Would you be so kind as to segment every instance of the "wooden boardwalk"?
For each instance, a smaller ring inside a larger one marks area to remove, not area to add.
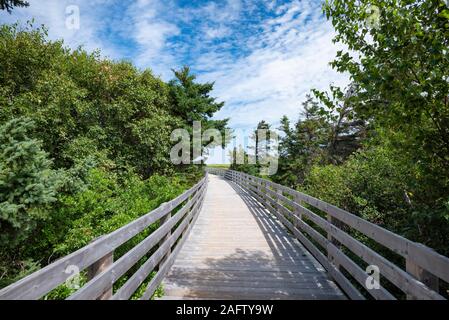
[[[404,299],[445,300],[448,296],[440,282],[449,283],[449,259],[422,244],[411,241],[349,212],[306,194],[262,178],[231,170],[207,168],[205,176],[188,190],[118,229],[102,236],[83,247],[0,290],[0,300],[41,299],[71,278],[74,266],[87,272],[87,282],[67,299],[107,299],[120,300],[134,298],[137,291],[141,300],[151,299],[162,282],[165,293],[164,299],[349,299],[363,300],[369,297],[382,300]],[[158,227],[125,253],[116,256],[115,251],[137,235],[154,226]],[[375,290],[365,284],[372,280],[366,265],[379,267],[382,281]],[[404,259],[389,260],[375,250],[379,244]],[[364,235],[368,241],[362,241],[352,236],[354,231]],[[387,290],[383,283],[392,283],[396,288],[394,292]],[[117,286],[124,275],[126,281]]]
[[[330,278],[324,269],[300,243],[286,231],[285,227],[278,221],[249,194],[234,183],[226,180],[219,176],[209,175],[209,183],[202,210],[187,240],[181,249],[171,269],[163,281],[165,295],[164,299],[345,299],[344,295]]]

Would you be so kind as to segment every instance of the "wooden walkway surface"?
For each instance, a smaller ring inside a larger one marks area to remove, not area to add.
[[[164,299],[345,299],[345,296],[328,276],[325,270],[297,240],[293,238],[277,220],[251,196],[235,184],[215,175],[209,175],[209,184],[202,210],[190,234],[163,283],[165,295]]]
[[[416,243],[349,212],[306,194],[268,180],[237,171],[208,168],[205,177],[182,194],[114,231],[65,256],[0,290],[0,300],[41,299],[71,278],[73,273],[67,268],[75,266],[88,272],[87,282],[67,299],[131,299],[137,291],[144,290],[141,300],[149,300],[162,283],[165,291],[164,299],[347,299],[363,300],[369,297],[381,300],[409,299],[436,300],[448,299],[443,283],[449,283],[449,258],[420,243]],[[382,272],[382,279],[396,288],[393,293],[382,285],[374,290],[366,287],[368,276],[365,265],[376,265]],[[153,226],[159,221],[158,228],[125,253],[114,257],[114,252],[131,239]],[[380,245],[397,254],[393,262],[376,251]],[[364,240],[353,238],[351,230],[366,236]],[[128,280],[116,287],[126,273]],[[145,256],[145,263],[135,267]]]

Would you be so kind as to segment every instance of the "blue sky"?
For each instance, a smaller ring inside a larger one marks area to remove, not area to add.
[[[231,127],[247,131],[263,119],[276,126],[284,113],[293,119],[298,117],[304,97],[312,88],[325,89],[332,83],[344,87],[348,82],[347,76],[336,73],[328,65],[339,48],[331,42],[334,32],[331,25],[322,14],[320,0],[279,1],[275,0],[248,0],[194,1],[146,0],[131,1],[115,0],[29,0],[30,8],[15,8],[11,14],[0,12],[0,21],[9,23],[18,21],[24,23],[33,17],[37,24],[45,24],[49,29],[49,36],[53,39],[63,39],[67,45],[73,48],[83,45],[86,50],[100,49],[103,55],[113,59],[128,59],[141,69],[150,68],[165,80],[171,79],[171,69],[189,64],[198,77],[199,81],[215,81],[214,95],[225,102],[225,107],[217,114],[217,118],[229,117]],[[80,13],[80,29],[70,29],[66,27],[66,7],[76,4]]]

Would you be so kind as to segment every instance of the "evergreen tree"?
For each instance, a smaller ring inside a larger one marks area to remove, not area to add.
[[[292,129],[289,120],[285,115],[281,120],[280,130],[283,134],[279,146],[279,175],[274,179],[292,186],[296,186],[304,182],[304,180],[313,164],[326,161],[326,153],[329,142],[330,132],[331,127],[326,114],[316,101],[312,97],[308,95],[302,106],[302,111],[298,120]]]
[[[212,119],[213,114],[223,108],[224,102],[218,102],[210,94],[213,89],[214,83],[197,83],[195,75],[191,74],[190,68],[186,66],[179,70],[173,70],[175,78],[169,82],[170,111],[173,115],[182,119],[184,128],[189,132],[191,137],[193,137],[193,121],[201,121],[201,131],[203,132],[209,129],[215,129],[219,131],[222,138],[225,137],[231,138],[226,134],[228,119],[218,120]],[[191,148],[191,155],[199,157],[200,155],[195,153],[195,150],[201,149],[201,154],[204,154],[204,147],[207,146],[211,147],[219,145],[216,141],[202,141],[202,145],[194,145],[195,139],[192,139]],[[222,139],[221,146],[224,148],[229,141]],[[201,157],[201,162],[203,162],[203,158]],[[197,162],[198,158],[193,160]]]
[[[240,144],[239,147],[234,147],[233,150],[229,152],[229,156],[231,159],[231,165],[229,169],[247,173],[252,175],[256,175],[260,174],[258,169],[254,164],[250,163],[251,155],[250,156]],[[254,161],[254,159],[251,160]]]
[[[341,164],[352,154],[360,148],[368,133],[368,121],[360,117],[355,108],[357,100],[356,93],[357,85],[353,83],[347,88],[345,95],[338,87],[330,86],[331,93],[312,90],[315,94],[324,105],[320,112],[325,115],[329,124],[329,138],[327,148],[327,154],[328,162],[335,164]]]
[[[10,14],[13,8],[14,7],[25,7],[29,6],[29,3],[27,1],[19,0],[0,0],[0,9],[3,10],[7,10]]]
[[[212,128],[218,129],[223,135],[227,127],[228,119],[220,120],[212,120],[213,114],[219,111],[223,106],[225,102],[218,102],[210,94],[214,87],[214,83],[199,83],[195,82],[196,76],[192,74],[189,67],[185,66],[179,70],[173,70],[175,78],[169,82],[169,86],[171,102],[170,107],[173,114],[180,117],[185,120],[188,129],[191,127],[193,121],[201,121],[202,129],[205,130]]]
[[[47,153],[42,150],[40,142],[29,137],[34,124],[30,119],[18,118],[10,121],[0,127],[0,240],[1,246],[13,247],[26,238],[34,229],[37,222],[47,218],[48,212],[45,207],[55,201],[56,190],[59,183],[56,173],[51,170],[51,162],[47,157]]]
[[[271,136],[270,127],[272,126],[263,120],[258,123],[258,124],[251,138],[255,143],[253,148],[254,150],[255,162],[257,167],[260,167],[260,159],[267,155],[269,151],[270,147]]]

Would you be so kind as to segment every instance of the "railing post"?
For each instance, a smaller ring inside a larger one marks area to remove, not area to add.
[[[171,209],[165,216],[160,219],[160,224],[159,228],[162,227],[165,223],[169,221],[172,216],[172,214]],[[159,264],[160,266],[163,265],[170,255],[171,253],[171,249],[170,247],[167,251],[167,253],[161,260]],[[171,230],[169,230],[165,236],[160,240],[159,245],[159,246],[163,245],[164,242],[170,238],[171,234]],[[164,203],[160,206],[167,206],[167,203]],[[190,196],[187,200],[187,202],[189,201],[191,197]]]
[[[265,184],[262,180],[260,181],[259,182],[259,187],[260,185],[259,189],[261,193],[260,195],[262,200],[263,199],[265,203],[267,202],[266,195],[266,190],[265,190],[267,186],[266,183]]]
[[[283,194],[283,190],[281,188],[277,188],[276,191],[276,192],[278,196],[276,198],[276,203],[279,205],[281,205],[282,202],[279,196],[279,195],[282,196]],[[276,208],[276,211],[280,214],[278,215],[283,215],[283,213],[282,213],[280,208]]]
[[[330,229],[327,233],[327,238],[331,244],[332,244],[339,248],[340,246],[340,244],[337,239],[335,239],[332,235]],[[327,220],[330,224],[335,226],[337,227],[342,225],[341,222],[333,217],[328,213],[327,216]],[[328,260],[338,267],[339,269],[340,267],[340,265],[335,263],[335,260],[331,253],[330,255],[329,249],[328,252]]]
[[[303,206],[303,204],[299,196],[300,195],[295,194],[293,200],[295,203],[301,206]],[[298,208],[294,208],[294,211],[295,215],[298,219],[302,220],[302,213]],[[299,228],[299,224],[296,220],[294,223],[294,225],[298,230]]]
[[[113,251],[111,251],[111,252],[104,256],[87,268],[87,281],[91,280],[99,274],[101,273],[113,264]],[[112,288],[113,284],[111,283],[110,287],[106,288],[104,292],[101,295],[97,297],[97,300],[107,300],[111,298],[113,293],[113,289]]]
[[[182,238],[186,236],[187,235],[187,231],[188,227],[186,225],[186,227],[182,232],[179,238]],[[191,207],[188,211],[187,213],[186,211],[185,218],[193,210],[195,205],[196,205],[196,202],[194,202]],[[167,255],[164,258],[164,262],[168,257],[170,253],[171,255],[171,248],[170,248]],[[191,199],[195,196],[195,193],[188,198],[187,202],[192,200]],[[200,188],[195,192],[200,192],[201,186]],[[193,215],[191,222],[189,223],[192,223],[194,216]],[[198,202],[200,198],[200,195],[197,200]],[[170,215],[171,217],[171,213],[170,211]]]
[[[415,263],[409,258],[407,258],[406,261],[406,271],[413,276],[418,280],[423,283],[428,287],[438,293],[439,291],[439,281],[438,277],[435,276]],[[407,300],[413,300],[417,298],[412,295],[407,295]]]

